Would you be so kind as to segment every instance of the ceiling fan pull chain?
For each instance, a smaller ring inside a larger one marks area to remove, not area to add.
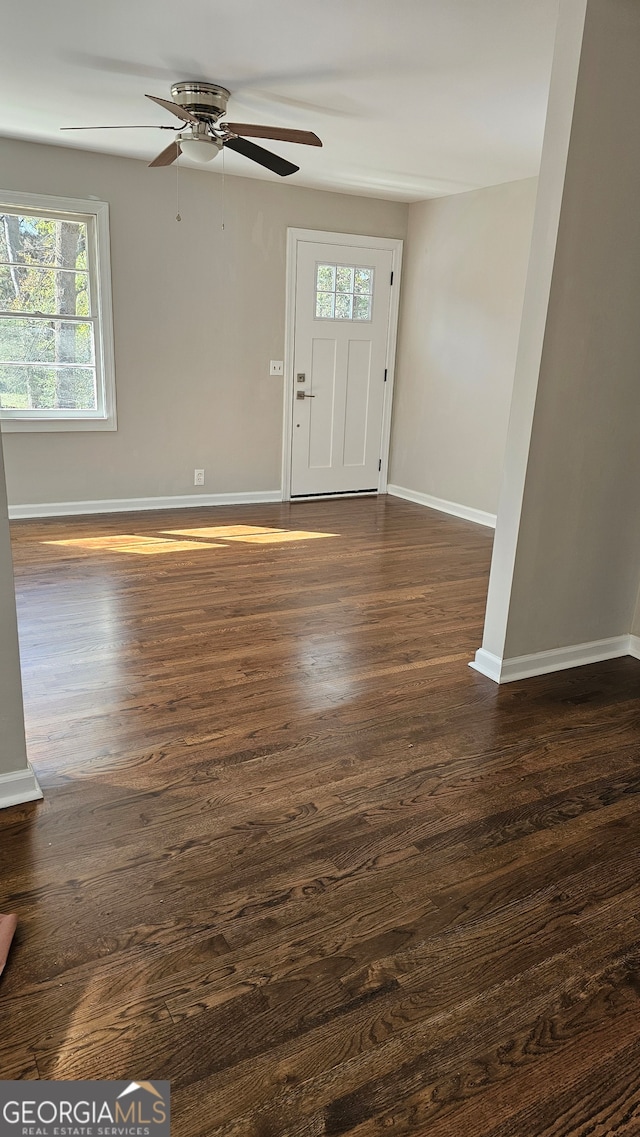
[[[175,161],[176,174],[176,221],[181,222],[180,205],[180,186],[179,181],[180,159],[179,153]]]
[[[221,158],[222,162],[222,172],[221,195],[221,231],[224,232],[225,228],[225,155],[224,148],[222,148]]]

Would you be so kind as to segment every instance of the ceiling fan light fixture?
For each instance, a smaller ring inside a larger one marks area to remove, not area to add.
[[[205,81],[185,81],[173,84],[171,91],[174,101],[150,94],[144,96],[181,120],[180,126],[160,124],[158,129],[176,131],[173,141],[148,164],[150,168],[167,167],[173,165],[182,154],[198,165],[205,165],[212,161],[224,146],[283,178],[299,171],[300,167],[287,159],[251,141],[252,138],[264,138],[310,146],[322,146],[322,140],[311,131],[274,126],[218,121],[225,115],[230,92],[224,87]],[[75,130],[114,129],[112,126],[61,128]],[[116,129],[128,129],[121,123]],[[132,129],[151,129],[146,126]]]
[[[222,148],[222,142],[210,136],[195,136],[187,137],[181,136],[179,140],[181,152],[186,158],[199,164],[205,164],[214,159]]]

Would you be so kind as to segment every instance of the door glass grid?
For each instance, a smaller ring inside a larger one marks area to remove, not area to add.
[[[316,266],[315,319],[371,321],[372,315],[373,285],[374,268],[368,266],[329,264],[318,262]]]

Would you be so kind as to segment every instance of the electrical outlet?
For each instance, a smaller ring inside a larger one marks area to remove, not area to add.
[[[283,376],[284,370],[284,366],[283,361],[279,360],[270,360],[270,376]]]
[[[194,469],[194,486],[203,486],[205,483],[205,469]]]

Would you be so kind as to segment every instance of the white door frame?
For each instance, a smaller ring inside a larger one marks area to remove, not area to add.
[[[390,250],[392,254],[393,285],[391,289],[386,359],[387,379],[385,384],[380,455],[382,462],[379,473],[377,492],[383,493],[387,491],[388,465],[398,320],[403,241],[399,239],[377,237],[294,228],[287,228],[287,239],[285,333],[284,364],[284,401],[282,468],[282,500],[291,500],[293,411],[294,407],[293,363],[294,359],[297,254],[299,242],[321,243]]]

